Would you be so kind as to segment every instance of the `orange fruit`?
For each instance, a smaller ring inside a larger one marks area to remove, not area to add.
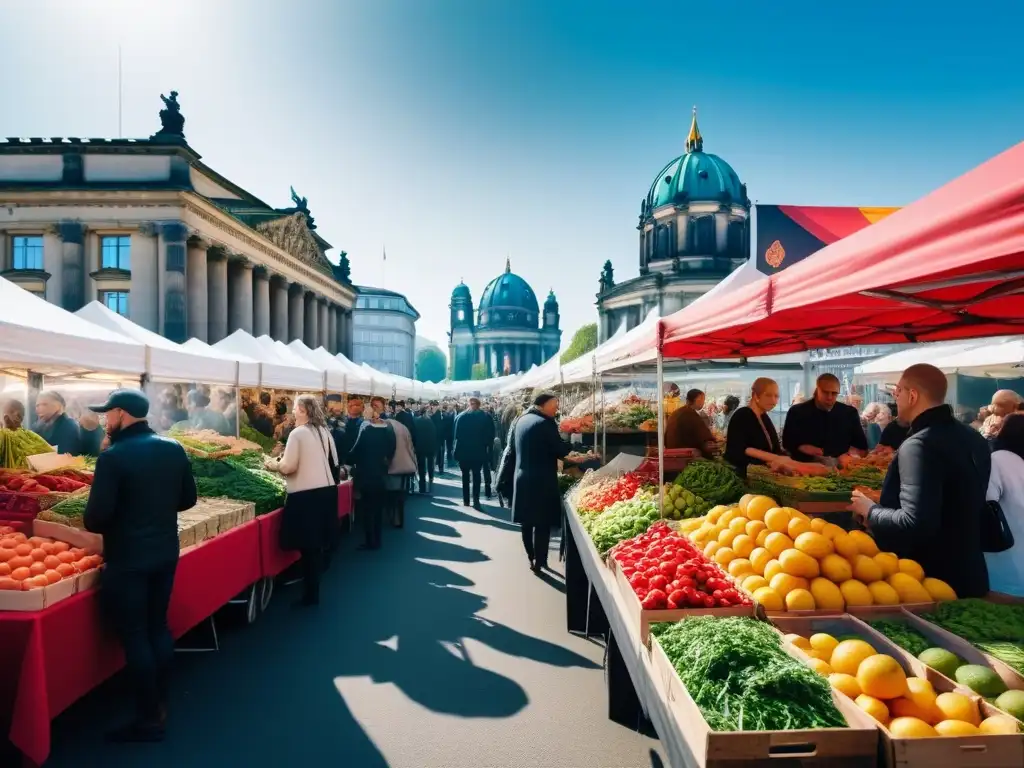
[[[20,556],[31,556],[33,549],[32,545],[25,543],[20,543],[16,545],[15,550],[16,554]]]
[[[66,542],[62,541],[55,541],[52,545],[54,553],[58,554],[62,552],[66,552],[70,549],[70,545]]]
[[[16,554],[12,548],[0,548],[0,562],[5,562],[16,556]]]
[[[857,699],[862,693],[854,676],[847,674],[833,672],[829,677],[829,681],[833,688],[834,688],[851,699]]]
[[[34,576],[43,575],[47,569],[45,565],[40,561],[34,561],[29,567],[30,572]]]
[[[0,590],[8,590],[12,591],[21,590],[22,588],[21,582],[9,577],[2,577],[0,580]]]
[[[13,570],[11,574],[11,578],[19,582],[31,578],[32,575],[28,567],[20,567]]]
[[[45,571],[44,575],[50,585],[51,584],[56,583],[62,579],[62,575],[56,570],[52,569],[49,569]]]
[[[865,641],[860,639],[842,640],[832,652],[830,663],[834,671],[856,676],[861,662],[865,659],[876,654],[875,649]]]
[[[31,550],[30,555],[33,560],[41,562],[47,557],[47,553],[42,549],[37,547]]]
[[[863,693],[882,700],[894,699],[904,695],[908,692],[906,672],[895,658],[885,654],[876,654],[863,659],[859,664],[856,677]]]
[[[55,569],[59,565],[61,561],[56,555],[50,554],[45,557],[43,561],[44,565],[49,569]]]
[[[887,723],[889,719],[889,713],[885,704],[879,700],[864,694],[856,696],[855,702],[858,706],[877,721],[883,725]]]
[[[62,550],[56,555],[59,561],[59,562],[67,564],[72,563],[76,560],[75,556],[67,550]]]
[[[934,738],[938,736],[937,732],[929,725],[920,719],[912,717],[899,717],[894,719],[889,723],[888,728],[893,737],[898,739],[921,738]]]
[[[73,576],[76,572],[74,566],[71,564],[66,562],[62,562],[57,566],[56,570],[62,577]]]
[[[26,555],[23,556],[19,555],[7,561],[13,571],[20,568],[28,568],[34,562],[30,556]]]

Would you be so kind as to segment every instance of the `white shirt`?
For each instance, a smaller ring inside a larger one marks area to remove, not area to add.
[[[337,456],[333,438],[325,428],[316,429],[308,425],[302,425],[294,429],[289,436],[283,455],[280,459],[279,470],[285,478],[288,492],[292,493],[334,485],[327,454],[329,450],[332,459],[337,463]]]
[[[991,471],[987,499],[999,502],[1014,538],[1014,544],[1010,549],[1000,553],[985,553],[989,573],[990,589],[995,592],[1024,598],[1024,459],[1011,451],[999,450],[992,454]]]

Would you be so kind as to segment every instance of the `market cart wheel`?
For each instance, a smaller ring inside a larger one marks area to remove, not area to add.
[[[274,591],[274,579],[271,577],[263,577],[261,586],[260,609],[261,613],[267,609]]]
[[[260,582],[257,582],[249,587],[246,599],[246,624],[253,624],[257,619],[260,613],[261,597]]]

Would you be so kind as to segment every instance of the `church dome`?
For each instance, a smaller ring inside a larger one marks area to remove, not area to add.
[[[460,284],[453,290],[451,298],[454,300],[457,299],[471,300],[470,288],[460,281]]]
[[[511,271],[509,262],[507,260],[505,272],[487,284],[482,294],[478,308],[480,327],[501,328],[513,327],[537,329],[538,325],[538,303],[535,293],[525,280]]]
[[[703,152],[703,139],[697,126],[695,107],[690,130],[686,143],[686,153],[675,158],[662,169],[654,180],[645,199],[643,214],[647,215],[662,206],[671,204],[676,205],[699,202],[748,204],[746,190],[736,173],[726,161],[716,155]]]

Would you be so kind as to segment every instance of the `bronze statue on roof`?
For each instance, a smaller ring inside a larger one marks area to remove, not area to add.
[[[161,123],[161,129],[154,137],[167,138],[171,137],[184,140],[184,135],[183,131],[185,119],[180,110],[180,105],[177,100],[178,91],[171,91],[169,97],[162,95],[160,97],[166,107],[159,112]]]
[[[316,228],[313,217],[310,212],[308,206],[308,198],[299,196],[292,185],[290,187],[291,200],[294,202],[294,207],[286,210],[289,212],[298,212],[303,214],[306,218],[308,229],[315,230]]]

